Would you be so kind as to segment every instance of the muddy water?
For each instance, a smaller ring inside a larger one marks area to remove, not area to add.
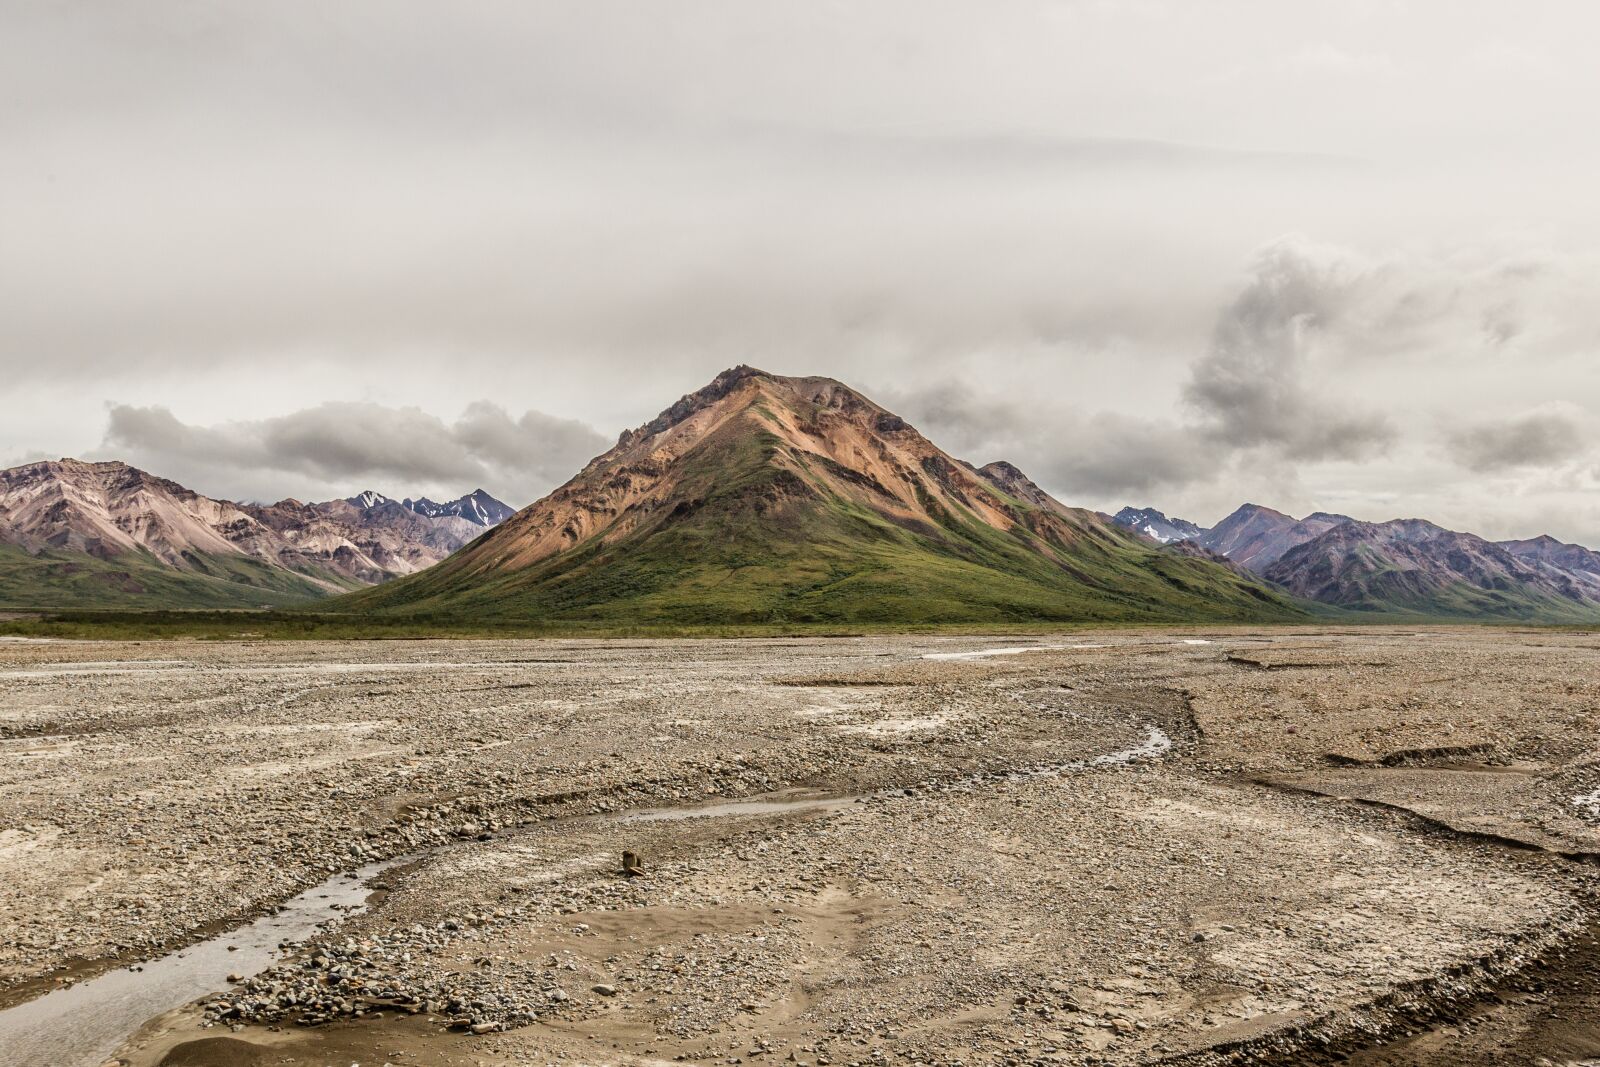
[[[363,908],[370,891],[368,881],[400,860],[391,860],[334,877],[288,901],[280,911],[225,934],[144,964],[139,970],[119,969],[0,1012],[0,1067],[101,1067],[126,1037],[152,1018],[226,986],[229,974],[255,975],[277,960],[280,942],[291,946],[307,939],[323,924]]]

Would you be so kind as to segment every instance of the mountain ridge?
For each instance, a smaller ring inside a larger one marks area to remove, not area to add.
[[[1300,519],[1261,505],[1246,503],[1195,539],[1201,546],[1226,557],[1254,573],[1261,574],[1291,548],[1316,537],[1349,519],[1344,516],[1320,512]]]
[[[1112,517],[1113,521],[1125,528],[1133,530],[1163,544],[1179,541],[1196,539],[1208,532],[1198,525],[1180,518],[1170,518],[1157,509],[1150,507],[1136,508],[1129,506],[1123,508]]]
[[[269,506],[215,499],[121,461],[84,461],[62,457],[0,470],[0,605],[54,607],[254,607],[298,605],[430,566],[483,531],[479,525],[462,518],[427,519],[371,492],[348,500],[306,505],[290,497]]]
[[[442,503],[435,502],[425,497],[413,499],[408,497],[400,501],[401,506],[429,518],[458,517],[484,527],[496,526],[515,513],[515,509],[498,500],[481,487],[454,500]]]
[[[591,461],[570,481],[509,519],[437,569],[341,600],[340,609],[400,613],[495,612],[560,619],[627,618],[674,623],[788,621],[1002,621],[1006,619],[1304,617],[1305,610],[1259,584],[1209,562],[1162,554],[1090,512],[1056,502],[1014,466],[1000,462],[978,469],[939,450],[904,419],[832,378],[782,376],[739,365],[676,401]]]
[[[1504,546],[1421,519],[1399,519],[1376,524],[1349,519],[1290,549],[1262,572],[1266,579],[1296,595],[1355,611],[1426,615],[1443,618],[1570,621],[1600,619],[1600,582],[1582,580],[1556,566],[1521,560]]]

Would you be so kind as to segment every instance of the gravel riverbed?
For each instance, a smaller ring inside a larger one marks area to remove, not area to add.
[[[1392,1029],[1400,1000],[1442,1007],[1485,990],[1589,930],[1600,819],[1573,800],[1600,785],[1600,640],[1584,633],[1282,629],[719,641],[6,643],[0,662],[0,1005],[163,954],[266,912],[335,872],[393,858],[366,909],[283,951],[270,968],[148,1022],[117,1054],[127,1064],[530,1063],[1204,1063],[1286,1055]],[[622,871],[623,850],[643,858],[631,876]]]

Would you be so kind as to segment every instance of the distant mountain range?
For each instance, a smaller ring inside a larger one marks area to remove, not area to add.
[[[941,451],[901,418],[832,378],[779,376],[739,366],[678,401],[594,460],[567,483],[433,569],[337,601],[340,610],[423,616],[685,624],[787,622],[883,623],[1115,620],[1252,620],[1306,618],[1309,610],[1244,571],[1158,548],[1087,511],[1057,502],[1010,463],[974,467]]]
[[[1209,530],[1166,524],[1159,510],[1125,508],[1114,520],[1157,541],[1171,540],[1174,528],[1183,531],[1186,541],[1224,557],[1297,597],[1363,614],[1413,615],[1443,618],[1548,621],[1600,621],[1600,553],[1548,537],[1496,543],[1413,518],[1372,524],[1321,511],[1299,519],[1256,504],[1245,504]]]
[[[429,518],[455,517],[462,518],[479,526],[488,527],[496,525],[515,513],[514,509],[496,499],[481,488],[447,503],[438,503],[426,498],[406,498],[398,502],[400,507]],[[378,508],[396,502],[378,493],[366,491],[351,498],[347,498],[345,502],[366,510]]]
[[[1222,621],[1371,618],[1600,623],[1600,553],[1545,537],[1496,543],[1414,518],[1372,524],[1325,512],[1299,517],[1247,503],[1209,529],[1146,506],[1108,516],[1065,505],[1005,460],[977,467],[942,451],[902,418],[832,378],[781,376],[737,366],[622,437],[564,485],[518,513],[480,489],[445,503],[366,492],[330,502],[255,504],[212,499],[121,462],[42,461],[0,472],[0,608],[216,608],[307,605],[320,600],[343,612],[455,619],[678,625],[789,622],[901,625],[939,622]]]
[[[432,517],[370,492],[345,500],[308,504],[289,499],[268,506],[217,500],[123,463],[61,459],[0,471],[0,607],[258,607],[303,603],[414,572],[433,565],[483,532],[486,516],[511,510],[480,491],[443,506],[444,513]]]
[[[1298,519],[1259,505],[1246,503],[1214,527],[1201,533],[1197,538],[1200,544],[1233,560],[1256,573],[1262,573],[1291,549],[1337,526],[1350,521],[1346,516],[1320,512]]]
[[[1186,520],[1175,518],[1170,519],[1158,510],[1151,508],[1139,508],[1125,507],[1113,517],[1113,521],[1122,526],[1164,544],[1195,539],[1205,532],[1203,528]]]

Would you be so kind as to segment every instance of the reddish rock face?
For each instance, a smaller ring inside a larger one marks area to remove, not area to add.
[[[792,476],[771,481],[770,502],[816,494],[835,495],[900,522],[936,525],[955,508],[998,530],[1009,530],[1020,522],[1013,498],[1045,509],[1081,536],[1115,537],[1094,513],[1067,507],[1049,497],[1011,464],[992,464],[980,471],[945,454],[899,417],[835,380],[819,377],[784,377],[741,366],[725,372],[703,389],[683,397],[646,425],[623,433],[617,445],[588,464],[573,480],[510,519],[462,557],[463,567],[510,571],[531,566],[583,542],[614,542],[676,510],[680,514],[694,510],[696,459],[711,450],[761,449],[763,462]]]
[[[1186,617],[1294,617],[1302,612],[1254,579],[1207,559],[1170,554],[1093,512],[1060,503],[1008,462],[976,467],[942,451],[901,417],[830,377],[785,377],[739,366],[675,402],[587,465],[577,476],[424,575],[357,597],[352,610],[453,613],[526,619],[591,618],[706,620],[791,618],[875,620],[1146,618],[1174,612]]]

